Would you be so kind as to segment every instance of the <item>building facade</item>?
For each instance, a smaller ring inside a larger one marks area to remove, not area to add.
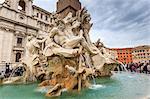
[[[108,48],[106,48],[106,51],[111,55],[113,59],[118,59],[118,57],[117,50]]]
[[[118,61],[120,61],[124,63],[125,64],[132,63],[133,62],[132,55],[132,48],[119,48],[121,49],[117,49],[118,59]]]
[[[131,63],[140,63],[138,62],[143,63],[149,63],[150,61],[150,45],[142,45],[144,46],[139,46],[131,48],[109,48],[109,54],[111,54],[114,58],[115,56],[117,60],[126,64]]]
[[[133,62],[132,55],[132,49],[134,48],[110,48],[109,51],[110,49],[109,53],[115,57],[116,57],[117,60],[125,64],[132,63]]]
[[[150,62],[150,46],[146,45],[142,46],[139,46],[134,48],[132,52],[133,56],[132,54],[133,58],[133,62],[136,63],[140,63],[138,62],[142,63],[146,63]]]
[[[24,56],[25,50],[25,46],[27,38],[27,36],[32,35],[43,35],[48,34],[48,33],[50,29],[52,20],[51,19],[51,13],[35,5],[33,5],[33,0],[5,0],[4,2],[0,4],[0,63],[18,63],[21,57],[22,58]],[[57,4],[57,8],[58,14],[63,16],[67,14],[63,14],[65,13],[68,13],[70,11],[74,13],[81,7],[79,0],[76,1],[72,0],[59,0]],[[69,4],[67,3],[68,1],[69,3]],[[70,8],[71,6],[71,10]]]

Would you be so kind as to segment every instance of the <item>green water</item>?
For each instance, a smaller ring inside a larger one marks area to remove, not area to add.
[[[75,93],[77,92],[71,93],[63,92],[62,96],[58,97],[49,98],[44,96],[45,93],[38,92],[36,91],[37,85],[38,84],[26,85],[14,85],[0,86],[0,99],[150,99],[150,75],[140,74],[122,73],[116,73],[118,74],[114,74],[111,78],[105,78],[97,79],[96,81],[98,85],[93,87],[94,88],[86,89],[82,90],[81,93]]]

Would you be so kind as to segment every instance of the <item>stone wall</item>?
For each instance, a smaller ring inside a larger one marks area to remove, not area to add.
[[[4,62],[2,61],[9,63],[15,63],[16,53],[21,53],[22,58],[23,56],[25,51],[26,37],[33,34],[33,35],[37,34],[42,35],[48,33],[50,25],[50,17],[51,13],[39,7],[33,6],[31,1],[29,0],[24,0],[26,4],[26,6],[25,11],[22,11],[17,8],[19,0],[15,0],[8,3],[11,5],[1,5],[0,8],[0,63]],[[22,38],[22,42],[21,46],[18,46],[17,43],[17,38]],[[41,19],[40,15],[41,13],[43,14],[43,18]],[[36,13],[39,13],[39,17],[35,16],[38,14]],[[47,15],[47,20],[46,18]]]
[[[12,44],[13,46],[13,40],[14,36],[12,31],[9,31],[9,29],[4,29],[0,28],[0,62],[11,62],[12,58],[11,59],[12,55],[12,46],[13,48]]]

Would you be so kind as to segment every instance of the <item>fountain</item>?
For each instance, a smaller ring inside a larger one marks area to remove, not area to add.
[[[14,69],[8,78],[4,80],[3,84],[11,84],[19,80],[22,78],[21,76],[20,77],[13,77],[14,74],[15,74],[15,72],[18,70],[19,67],[14,68]],[[21,66],[20,66],[21,67]]]
[[[24,99],[28,98],[41,99],[45,98],[43,94],[45,94],[46,97],[59,96],[62,98],[70,98],[77,99],[81,98],[84,99],[91,98],[96,99],[100,98],[105,99],[120,99],[120,98],[125,99],[128,97],[130,99],[136,99],[149,98],[149,91],[150,81],[149,76],[136,74],[131,74],[128,72],[116,73],[112,76],[112,72],[116,68],[117,64],[121,64],[125,68],[124,64],[114,59],[107,53],[104,45],[100,41],[95,44],[92,43],[89,36],[89,32],[92,25],[90,22],[91,18],[86,9],[84,8],[77,12],[77,15],[73,17],[72,13],[68,13],[68,14],[64,19],[60,19],[58,15],[54,14],[51,18],[52,18],[51,28],[49,33],[43,37],[36,35],[32,35],[27,38],[28,40],[26,44],[26,50],[25,57],[21,60],[21,64],[16,67],[9,78],[5,79],[0,79],[1,85],[8,84],[14,84],[11,86],[11,85],[4,86],[0,86],[0,98],[6,97],[12,99]],[[25,70],[21,76],[13,77],[14,73],[19,67],[23,67]],[[76,91],[82,93],[77,95],[76,96]],[[13,85],[18,83],[21,85],[13,86]],[[26,83],[30,83],[30,82],[34,84],[27,85]],[[38,81],[41,84],[34,83]],[[36,91],[35,89],[38,85],[38,89]],[[36,94],[38,90],[41,93]],[[93,81],[91,84],[91,80]],[[67,94],[69,91],[69,95]]]
[[[122,72],[120,73],[115,73],[113,76],[109,77],[104,77],[97,79],[96,80],[97,86],[92,86],[88,88],[82,89],[80,93],[76,92],[69,92],[64,90],[64,89],[62,90],[63,92],[61,96],[57,97],[45,97],[45,95],[49,90],[49,89],[53,87],[45,87],[47,88],[41,87],[37,89],[37,85],[36,83],[32,84],[14,85],[10,85],[0,86],[0,99],[41,99],[92,99],[126,99],[128,96],[128,99],[149,99],[150,97],[150,93],[149,95],[150,89],[150,79],[149,75],[141,74],[126,72]]]
[[[112,75],[111,71],[113,71],[116,66],[116,61],[112,59],[110,55],[105,51],[105,47],[103,45],[99,48],[96,47],[91,41],[89,36],[89,32],[92,26],[90,22],[91,19],[89,12],[84,8],[77,12],[77,15],[73,17],[72,13],[70,12],[65,18],[61,19],[58,16],[60,15],[54,14],[52,17],[52,23],[51,28],[48,34],[43,37],[39,37],[38,35],[32,35],[27,38],[26,48],[26,52],[25,56],[22,60],[21,63],[22,65],[25,69],[26,70],[21,78],[19,77],[18,76],[15,80],[11,80],[15,78],[11,76],[11,79],[8,78],[8,81],[4,81],[3,84],[7,83],[11,83],[13,84],[18,82],[22,82],[23,83],[41,81],[41,82],[38,86],[41,88],[47,88],[48,90],[46,94],[46,96],[50,97],[53,96],[59,96],[61,95],[63,90],[65,89],[70,92],[76,90],[80,92],[83,88],[87,88],[91,86],[90,80],[92,79],[93,81],[93,85],[96,85],[95,77],[107,76],[111,76]]]

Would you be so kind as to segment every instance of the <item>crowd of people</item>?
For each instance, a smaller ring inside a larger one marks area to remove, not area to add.
[[[134,72],[143,73],[150,74],[150,62],[144,63],[139,63],[141,62],[137,63],[132,63],[126,64],[126,69],[129,71]]]
[[[123,71],[125,67],[126,69],[126,70],[132,72],[143,73],[150,74],[150,62],[144,63],[139,63],[141,62],[137,63],[133,63],[125,64],[125,66],[123,69],[121,66],[118,66],[118,69],[117,67],[115,71],[119,71],[117,70],[122,71]],[[11,74],[13,71],[13,69],[9,68],[12,66],[10,64],[6,63],[5,66],[5,70],[0,71],[0,78],[4,78],[2,77],[7,78],[11,75]],[[21,76],[23,74],[24,70],[24,68],[18,68],[15,72],[14,74],[17,76]]]
[[[12,71],[12,69],[10,67],[10,63],[5,63],[7,64],[1,64],[3,68],[1,68],[0,73],[0,78],[4,78],[5,76],[5,78],[9,77],[9,76]]]
[[[20,67],[13,69],[11,68],[11,64],[9,63],[3,64],[4,66],[2,67],[6,67],[2,70],[0,70],[0,78],[6,78],[11,77],[9,76],[13,73],[12,77],[13,76],[22,76],[24,71],[26,70],[22,67]]]

